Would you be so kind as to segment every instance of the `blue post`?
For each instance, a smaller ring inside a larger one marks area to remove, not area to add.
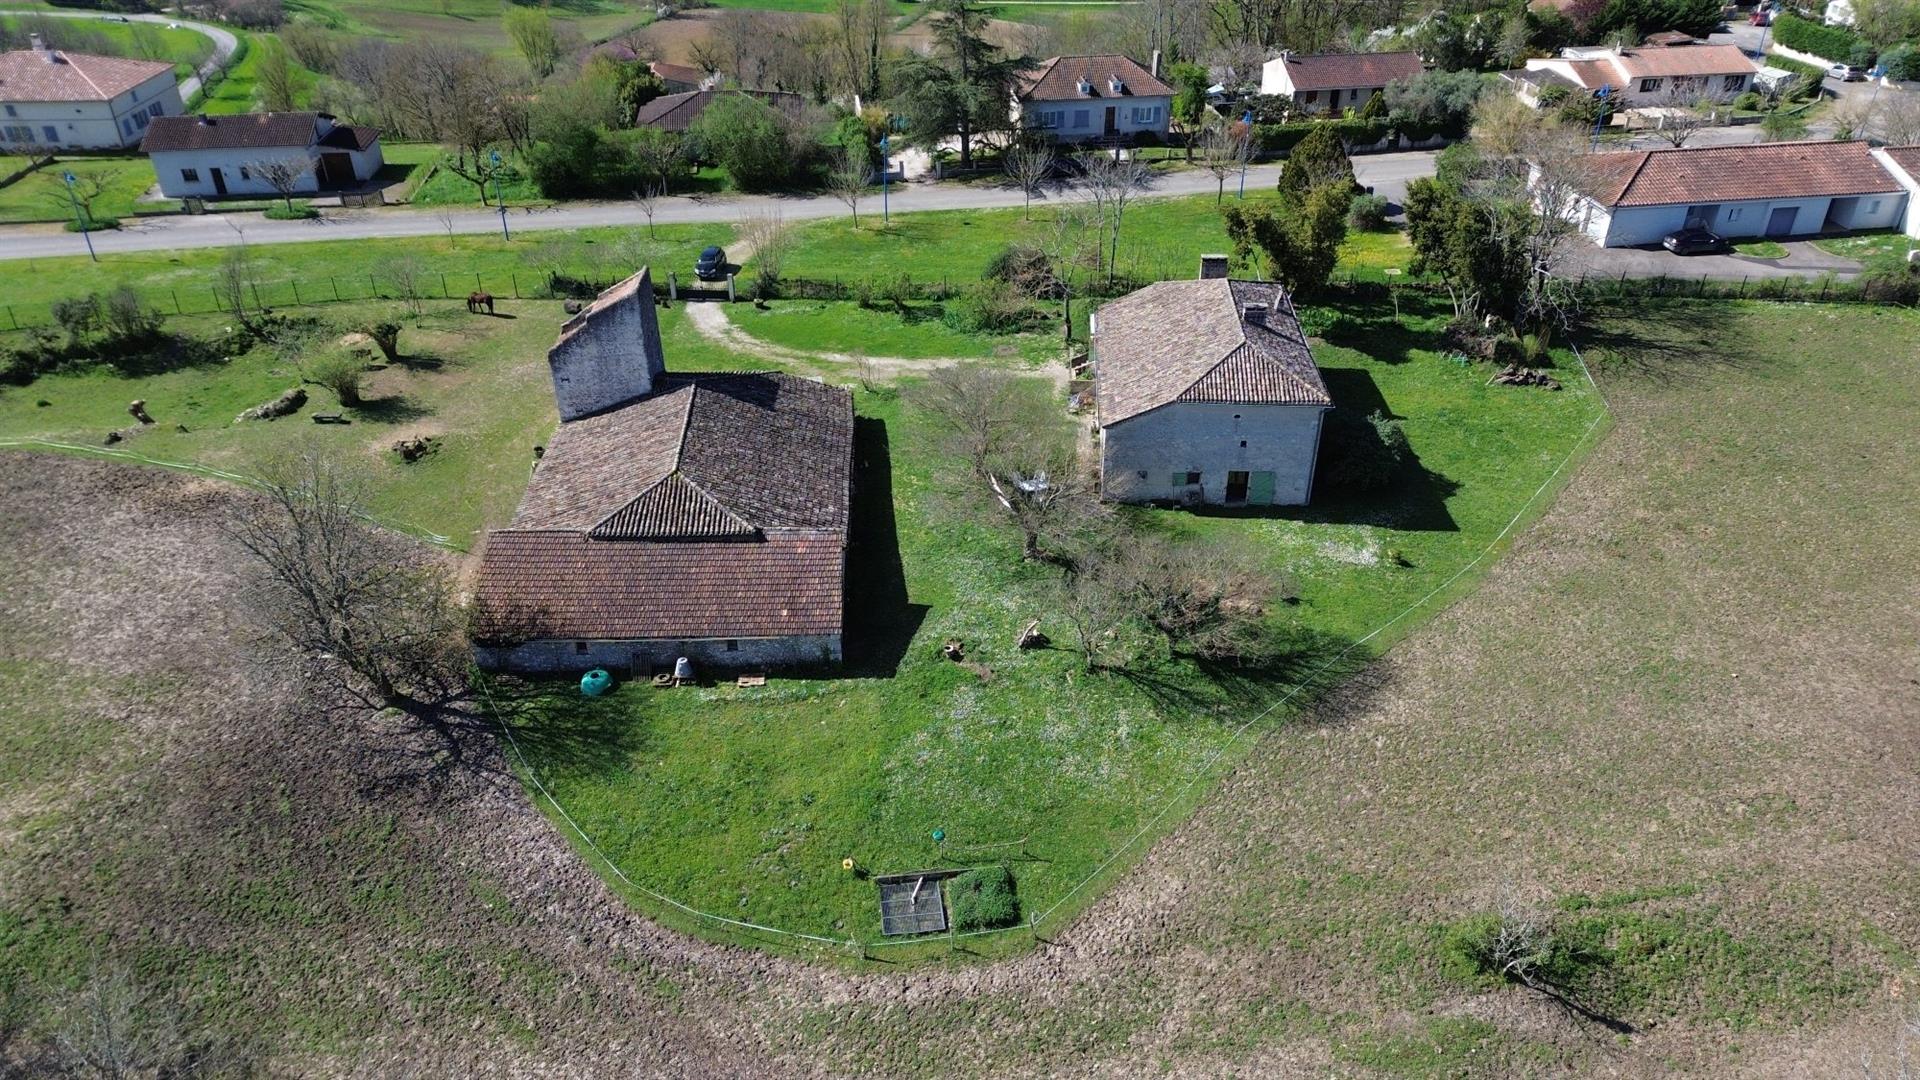
[[[1244,200],[1245,182],[1248,165],[1253,149],[1252,145],[1253,133],[1253,115],[1250,109],[1243,113],[1242,123],[1246,125],[1247,131],[1248,145],[1243,156],[1242,168],[1239,180],[1239,190],[1236,198]]]
[[[76,222],[86,244],[90,260],[97,263],[97,255],[91,241],[90,230],[90,223],[82,211],[73,188],[76,178],[71,171],[65,171],[63,177],[76,217]]]
[[[502,160],[500,153],[495,149],[489,156],[494,169],[493,178],[495,189],[495,199],[500,217],[503,235],[503,239],[510,242],[510,235],[507,218],[507,212],[499,179],[499,173]]]
[[[888,195],[889,189],[889,170],[888,155],[890,147],[890,136],[884,134],[878,143],[882,156],[883,214],[883,227],[890,224]]]
[[[1597,151],[1598,142],[1600,137],[1600,130],[1607,118],[1608,113],[1606,107],[1611,90],[1610,84],[1603,83],[1597,95],[1601,104],[1596,120],[1590,143],[1590,151]]]

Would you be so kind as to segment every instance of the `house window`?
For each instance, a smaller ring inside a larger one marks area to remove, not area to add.
[[[59,143],[59,135],[57,129],[54,125],[44,125],[43,130],[46,141],[52,143]]]
[[[1192,486],[1201,484],[1201,473],[1196,471],[1173,474],[1173,481],[1176,486]]]
[[[1869,200],[1866,211],[1869,214],[1875,214],[1879,212],[1881,207],[1881,200],[1877,199]]]
[[[158,117],[163,115],[163,103],[159,102],[155,102],[148,107],[147,114],[152,117]]]
[[[1247,440],[1240,440],[1239,445],[1240,448],[1247,448]]]
[[[1645,78],[1640,81],[1639,90],[1643,93],[1650,93],[1659,90],[1661,85],[1662,80],[1658,78]]]
[[[1076,109],[1073,113],[1073,127],[1076,129],[1083,129],[1089,126],[1090,122],[1090,111],[1086,109]]]
[[[1057,111],[1044,111],[1035,114],[1035,126],[1042,128],[1056,128],[1060,127],[1061,113]]]
[[[1299,95],[1300,101],[1304,104],[1311,104],[1317,101],[1318,91],[1306,91]]]
[[[1725,216],[1726,222],[1732,222],[1740,220],[1743,208],[1739,207],[1732,207],[1727,209]]]
[[[585,641],[576,641],[574,644],[574,650],[576,654],[586,654],[588,651],[588,643]]]
[[[183,182],[190,183],[198,183],[200,179],[198,170],[194,168],[184,168],[180,170]]]
[[[31,128],[26,126],[9,126],[4,129],[4,138],[6,142],[29,143],[34,142],[34,136]]]
[[[14,105],[10,104],[5,106],[5,115],[9,117],[17,117],[17,111]]]
[[[1723,89],[1730,91],[1740,91],[1744,86],[1746,77],[1744,75],[1737,74],[1724,76],[1723,81]]]
[[[730,652],[737,652],[739,648],[738,640],[730,639],[725,641],[725,651]]]
[[[137,127],[144,129],[148,124],[150,118],[146,113],[142,112],[134,115],[133,119]]]

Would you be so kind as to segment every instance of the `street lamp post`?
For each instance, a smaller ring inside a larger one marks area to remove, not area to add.
[[[502,158],[498,150],[493,150],[490,154],[490,161],[493,167],[493,178],[495,189],[495,199],[500,217],[503,239],[510,242],[510,233],[507,218],[507,209],[504,203],[504,198],[499,177]]]
[[[97,254],[91,241],[90,223],[82,211],[73,188],[77,178],[70,170],[63,173],[63,180],[76,216],[76,223],[85,241],[90,260],[97,263]]]

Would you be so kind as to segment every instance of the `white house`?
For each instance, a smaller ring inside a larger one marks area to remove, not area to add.
[[[1682,228],[1706,228],[1724,237],[1784,237],[1905,225],[1910,193],[1864,142],[1807,141],[1726,146],[1670,148],[1599,154],[1587,156],[1587,194],[1572,205],[1567,214],[1598,244],[1608,247],[1649,245]]]
[[[1907,201],[1905,211],[1904,232],[1909,236],[1920,237],[1920,146],[1874,148],[1873,154],[1907,193]]]
[[[1225,256],[1203,256],[1200,279],[1158,282],[1096,309],[1092,326],[1095,401],[1101,453],[1102,497],[1123,502],[1169,502],[1226,505],[1302,505],[1311,499],[1323,415],[1333,404],[1285,289],[1276,283],[1227,279]]]
[[[1662,105],[1683,97],[1703,97],[1726,101],[1752,88],[1759,67],[1735,45],[1677,44],[1626,49],[1611,47],[1577,47],[1564,49],[1559,57],[1528,59],[1523,70],[1507,73],[1522,99],[1537,106],[1540,89],[1557,83],[1579,93],[1606,94],[1619,110]]]
[[[171,198],[278,195],[282,193],[261,174],[263,163],[290,161],[302,163],[303,170],[294,185],[296,194],[352,188],[373,179],[384,163],[377,128],[340,124],[329,114],[310,112],[165,117],[152,123],[141,148],[149,155],[163,193]]]
[[[180,115],[184,110],[171,63],[63,52],[45,47],[39,35],[31,36],[31,48],[0,53],[0,146],[32,152],[79,149],[118,149],[138,143],[154,118]]]
[[[1418,54],[1409,51],[1397,52],[1298,55],[1284,51],[1263,65],[1260,92],[1264,95],[1288,96],[1302,112],[1340,114],[1347,108],[1361,109],[1374,94],[1383,92],[1389,83],[1419,75],[1424,69]]]
[[[1147,69],[1125,55],[1055,56],[1022,73],[1015,82],[1011,116],[1024,128],[1047,132],[1061,142],[1108,141],[1135,142],[1145,135],[1163,140],[1168,135],[1173,88]]]

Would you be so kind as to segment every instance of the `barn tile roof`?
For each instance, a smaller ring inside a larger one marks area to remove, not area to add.
[[[1587,191],[1604,206],[1641,206],[1874,194],[1898,191],[1902,188],[1870,152],[1866,142],[1807,141],[1726,146],[1669,148],[1593,155],[1586,159],[1589,173]]]
[[[1914,146],[1890,147],[1881,148],[1879,152],[1884,155],[1916,181],[1920,181],[1920,145]]]
[[[852,408],[848,391],[780,373],[664,375],[654,394],[610,410],[563,424],[552,440],[509,528],[490,533],[481,564],[477,597],[485,636],[513,636],[512,627],[535,624],[534,637],[585,639],[751,637],[839,633],[851,480]]]
[[[660,61],[652,61],[648,66],[651,73],[664,81],[679,82],[698,87],[707,79],[708,73],[699,67]]]
[[[726,89],[722,90],[698,90],[660,96],[639,107],[634,125],[670,131],[686,131],[722,95],[745,95],[756,98],[789,116],[797,117],[804,109],[805,99],[796,94],[772,91]]]
[[[1118,54],[1051,57],[1021,73],[1016,82],[1017,98],[1022,101],[1088,100],[1113,97],[1170,96],[1174,91],[1170,85],[1151,74],[1149,70],[1127,56]],[[1109,78],[1118,76],[1123,88],[1116,96],[1109,86]],[[1090,93],[1082,95],[1078,88],[1083,77],[1090,85]]]
[[[1094,342],[1097,413],[1101,425],[1113,424],[1175,402],[1328,405],[1332,402],[1285,289],[1276,283],[1215,279],[1159,282],[1099,308]],[[1266,305],[1266,315],[1257,321],[1248,318],[1249,306]]]
[[[1313,91],[1331,89],[1382,87],[1396,80],[1410,78],[1421,73],[1424,67],[1417,53],[1409,51],[1370,53],[1336,53],[1281,56],[1295,91]]]
[[[363,150],[376,143],[380,133],[377,128],[336,124],[317,141],[314,135],[323,116],[331,123],[333,117],[310,111],[214,115],[190,115],[157,117],[150,122],[141,146],[143,152],[246,149],[306,149],[317,145],[326,149]]]
[[[25,102],[108,101],[164,73],[173,71],[171,63],[73,53],[27,49],[0,52],[0,101]]]

